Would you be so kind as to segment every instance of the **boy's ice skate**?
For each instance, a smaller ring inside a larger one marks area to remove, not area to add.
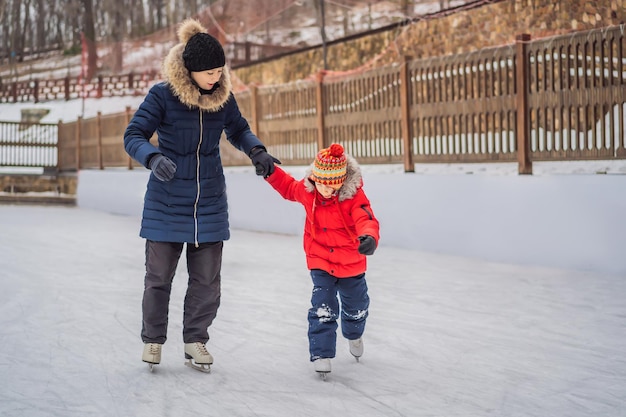
[[[207,351],[205,345],[201,342],[196,342],[192,343],[185,343],[184,351],[186,360],[185,365],[202,372],[209,373],[210,371],[210,366],[213,362],[213,358],[211,354]]]
[[[358,363],[359,359],[363,354],[364,349],[363,342],[362,338],[360,338],[353,340],[349,340],[349,349],[350,353],[354,356]]]
[[[161,360],[161,356],[162,344],[154,343],[145,343],[142,356],[142,360],[147,363],[148,363],[150,371],[154,371],[153,370],[154,365],[159,364]]]
[[[331,362],[329,358],[318,358],[313,362],[315,371],[316,371],[322,380],[326,380],[326,376],[331,372]]]

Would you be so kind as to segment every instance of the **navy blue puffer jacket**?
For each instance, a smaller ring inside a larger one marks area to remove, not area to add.
[[[162,153],[176,163],[177,167],[173,180],[164,183],[151,174],[147,185],[140,236],[153,241],[198,243],[224,241],[230,237],[229,230],[226,188],[219,148],[220,136],[225,132],[227,140],[238,149],[247,154],[252,148],[264,145],[251,131],[247,121],[243,118],[233,95],[228,69],[226,66],[218,84],[211,94],[202,94],[192,81],[182,61],[183,44],[179,44],[171,50],[163,65],[166,82],[153,86],[127,127],[124,137],[124,147],[131,157],[147,167],[150,159],[156,153]],[[149,142],[155,131],[158,136],[158,148]]]

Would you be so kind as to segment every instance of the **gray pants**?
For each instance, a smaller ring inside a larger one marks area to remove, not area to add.
[[[183,339],[184,343],[200,342],[205,343],[209,340],[208,329],[215,318],[220,304],[221,288],[221,269],[223,242],[202,243],[197,249],[193,244],[186,244],[186,254],[189,279],[184,304],[183,331]],[[142,307],[143,311],[143,319],[141,337],[144,343],[162,343],[166,341],[170,295],[175,271],[183,249],[183,243],[158,242],[146,240],[146,273]]]

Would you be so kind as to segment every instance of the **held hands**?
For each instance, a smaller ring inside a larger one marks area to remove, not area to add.
[[[263,147],[257,146],[251,150],[250,154],[250,158],[252,162],[256,169],[256,174],[265,178],[271,175],[274,171],[274,163],[281,164],[281,161],[270,155]]]
[[[152,157],[149,163],[149,166],[158,180],[165,182],[170,181],[173,177],[177,167],[175,163],[163,154],[157,154]]]
[[[362,235],[364,236],[359,236],[360,243],[358,249],[359,253],[365,255],[371,255],[375,252],[376,248],[376,243],[375,239],[371,236],[367,235]]]

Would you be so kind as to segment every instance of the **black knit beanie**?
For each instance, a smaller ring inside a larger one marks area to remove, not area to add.
[[[226,62],[223,48],[217,39],[206,33],[197,33],[191,37],[185,46],[182,57],[186,68],[190,71],[196,72],[208,70],[224,66]]]

